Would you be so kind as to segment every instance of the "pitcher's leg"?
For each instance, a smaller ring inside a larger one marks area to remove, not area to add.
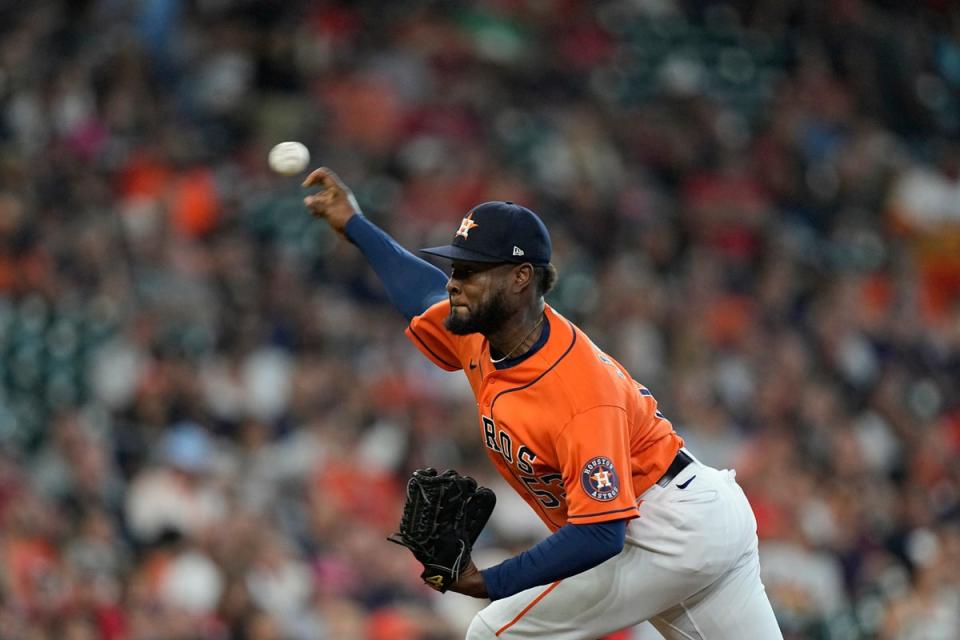
[[[747,500],[739,486],[735,483],[733,474],[729,474],[725,502],[739,513],[743,538],[742,554],[735,564],[718,580],[707,588],[650,620],[667,640],[781,640],[782,635],[761,581],[755,518]]]
[[[756,544],[756,526],[748,503],[730,474],[697,464],[682,472],[668,488],[655,487],[645,493],[640,516],[629,524],[627,545],[620,554],[597,567],[549,586],[534,588],[492,603],[478,614],[467,636],[468,640],[530,640],[592,640],[661,615],[660,630],[675,634],[669,638],[705,638],[721,640],[749,638],[780,639],[779,630],[764,635],[763,629],[776,629],[776,624],[760,583]],[[717,630],[711,635],[679,635],[688,626],[694,634],[697,624],[712,629],[743,629],[755,635]],[[739,612],[742,622],[726,618]]]
[[[550,585],[533,588],[494,602],[477,614],[467,634],[467,640],[532,640],[595,640],[605,635],[640,623],[703,587],[698,581],[704,579],[690,575],[681,575],[660,566],[649,551],[631,546],[617,556],[593,569]]]
[[[759,576],[759,563],[754,555],[705,591],[670,609],[651,620],[653,624],[667,640],[782,640],[782,635]]]
[[[696,467],[686,476],[701,475],[684,493],[682,502],[670,500],[670,491],[658,486],[645,494],[640,516],[628,526],[628,543],[617,556],[590,570],[548,586],[531,589],[492,603],[479,613],[471,628],[469,640],[516,639],[595,640],[609,633],[636,625],[701,591],[720,577],[721,572],[734,563],[740,554],[740,549],[733,549],[726,533],[725,521],[731,519],[720,499],[723,487],[716,471]]]

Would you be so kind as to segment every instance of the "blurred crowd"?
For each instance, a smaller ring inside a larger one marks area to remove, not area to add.
[[[516,200],[541,213],[552,232],[560,282],[548,299],[651,389],[693,453],[713,466],[735,468],[758,516],[764,579],[787,639],[949,640],[960,636],[960,10],[951,0],[727,0],[493,0],[486,2],[285,0],[38,0],[0,3],[0,638],[29,640],[451,640],[459,637],[480,602],[426,590],[410,555],[383,540],[396,526],[405,476],[416,466],[455,467],[496,488],[501,501],[475,552],[482,567],[523,549],[547,534],[485,462],[466,381],[434,369],[402,337],[403,324],[356,250],[307,217],[298,180],[269,173],[265,153],[278,140],[298,139],[353,187],[366,213],[410,248],[446,243],[469,206],[488,199]],[[616,635],[619,640],[656,637],[639,630]]]

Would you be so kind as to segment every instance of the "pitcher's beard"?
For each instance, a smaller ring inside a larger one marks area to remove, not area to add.
[[[465,335],[477,333],[487,336],[497,333],[502,329],[510,314],[506,304],[505,296],[501,292],[490,299],[486,304],[472,309],[467,317],[456,316],[453,307],[444,322],[445,329],[456,335]]]

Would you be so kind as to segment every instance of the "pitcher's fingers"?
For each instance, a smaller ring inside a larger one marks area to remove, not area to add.
[[[324,180],[328,178],[327,174],[328,170],[322,167],[311,172],[301,185],[304,187],[308,187],[320,184],[324,188],[328,188],[331,184],[327,181]]]
[[[344,192],[348,191],[345,185],[339,177],[331,170],[325,167],[321,167],[312,172],[303,183],[304,187],[319,185],[324,192],[330,190],[335,187]]]
[[[314,210],[319,210],[325,208],[330,205],[329,199],[322,194],[312,194],[304,198],[304,204],[308,207]]]
[[[345,192],[349,191],[345,184],[335,172],[328,168],[324,167],[321,169],[325,172],[324,185],[323,185],[325,189],[336,186],[341,190]]]

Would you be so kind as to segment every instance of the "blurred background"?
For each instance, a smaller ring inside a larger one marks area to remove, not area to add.
[[[280,178],[266,168],[267,149],[280,140],[298,139],[353,187],[367,215],[411,248],[447,242],[470,206],[492,198],[519,201],[540,212],[552,231],[560,283],[548,299],[650,388],[694,454],[714,466],[735,468],[758,516],[764,581],[788,639],[955,640],[960,637],[960,8],[953,0],[698,0],[503,0],[487,2],[244,0],[6,0],[0,11],[0,638],[33,640],[453,640],[461,636],[479,601],[427,590],[410,555],[383,540],[397,523],[404,478],[417,466],[455,467],[496,488],[501,501],[475,552],[482,567],[525,548],[548,533],[493,472],[477,439],[473,400],[462,377],[435,370],[402,336],[405,325],[356,251],[306,215],[298,178]],[[637,629],[616,640],[657,637]]]

